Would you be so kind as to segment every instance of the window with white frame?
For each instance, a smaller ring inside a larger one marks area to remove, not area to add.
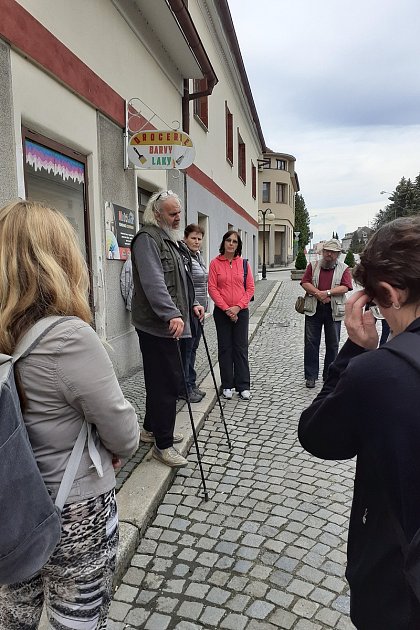
[[[287,185],[282,183],[277,182],[276,185],[276,203],[287,203]]]
[[[270,203],[271,182],[263,182],[262,187],[262,202],[265,203]]]

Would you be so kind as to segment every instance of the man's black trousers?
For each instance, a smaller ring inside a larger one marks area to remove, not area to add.
[[[144,376],[146,391],[146,412],[143,425],[145,430],[152,431],[155,437],[156,446],[160,449],[165,449],[173,445],[173,437],[176,415],[176,406],[177,398],[183,387],[183,376],[177,347],[179,342],[172,338],[165,338],[156,336],[137,330],[143,360]]]

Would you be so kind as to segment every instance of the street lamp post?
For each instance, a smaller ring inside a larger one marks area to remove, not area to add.
[[[262,274],[262,280],[266,280],[266,262],[265,251],[266,253],[265,246],[265,223],[267,213],[268,215],[268,219],[273,220],[275,217],[270,208],[266,208],[265,210],[259,210],[262,216],[263,222],[263,251]]]

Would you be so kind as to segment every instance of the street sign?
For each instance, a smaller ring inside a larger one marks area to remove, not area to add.
[[[195,156],[195,150],[191,138],[183,132],[170,130],[144,130],[131,137],[128,147],[128,159],[136,168],[157,170],[180,169],[186,168],[193,163]]]

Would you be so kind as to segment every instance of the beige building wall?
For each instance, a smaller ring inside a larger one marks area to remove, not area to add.
[[[258,180],[259,209],[265,211],[269,209],[276,218],[268,221],[269,211],[265,214],[265,258],[267,266],[286,265],[293,260],[293,248],[295,213],[295,193],[299,191],[299,185],[295,167],[296,158],[289,154],[274,152],[265,152],[259,163]],[[260,211],[259,222],[259,235],[258,252],[260,265],[263,259],[263,228],[264,220]]]

